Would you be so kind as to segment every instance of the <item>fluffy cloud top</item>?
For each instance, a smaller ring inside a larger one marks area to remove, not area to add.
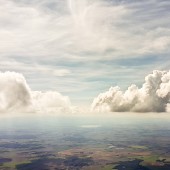
[[[170,71],[160,71],[156,70],[152,73],[145,77],[145,82],[142,87],[143,88],[139,88],[135,85],[131,85],[125,92],[121,91],[120,87],[116,86],[117,87],[111,87],[107,92],[99,94],[100,95],[96,98],[95,98],[92,104],[92,110],[98,111],[101,112],[105,111],[118,112],[123,112],[127,111],[134,112],[162,112],[169,111],[170,95]]]
[[[3,72],[5,73],[0,72],[0,113],[8,112],[23,111],[42,112],[40,113],[48,112],[52,113],[53,112],[63,112],[61,113],[70,112],[71,110],[71,104],[69,98],[66,96],[64,96],[59,93],[55,91],[49,91],[45,92],[37,91],[32,91],[29,87],[23,75],[18,73],[12,72]]]
[[[72,111],[71,110],[71,104],[69,98],[66,96],[64,96],[59,93],[55,91],[51,91],[43,92],[39,91],[35,91],[33,92],[32,93],[32,100],[33,108],[36,108],[36,110],[42,112],[42,109],[45,112],[65,112],[63,113]]]
[[[107,92],[99,94],[98,98],[95,98],[92,104],[92,111],[101,111],[124,112],[126,111],[131,112],[161,112],[170,111],[170,71],[162,71],[154,70],[153,73],[146,76],[143,86],[139,88],[135,85],[131,85],[125,92],[121,91],[120,87],[111,87]],[[68,97],[62,95],[56,91],[49,91],[45,92],[37,91],[32,91],[28,85],[23,75],[15,72],[0,72],[0,113],[22,111],[27,111],[44,113],[61,113],[74,112],[70,101]]]
[[[31,102],[31,96],[30,89],[27,84],[24,77],[20,74],[13,72],[6,72],[4,73],[0,72],[0,112],[7,111],[11,110],[15,108],[15,109],[28,106]]]

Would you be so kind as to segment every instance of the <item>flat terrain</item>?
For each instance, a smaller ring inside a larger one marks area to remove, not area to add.
[[[141,119],[137,119],[132,117],[125,118],[119,117],[100,118],[92,117],[85,118],[69,117],[44,117],[32,119],[32,117],[24,118],[25,117],[11,118],[0,118],[0,169],[3,170],[80,170],[78,169],[87,170],[170,170],[170,120],[168,119],[149,117],[150,118],[145,117]]]

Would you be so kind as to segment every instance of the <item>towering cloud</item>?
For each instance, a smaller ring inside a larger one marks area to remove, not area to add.
[[[107,92],[99,94],[97,98],[95,98],[92,104],[92,110],[102,112],[102,111],[121,112],[129,111],[132,112],[162,112],[169,111],[170,95],[170,71],[160,71],[156,70],[152,73],[145,77],[145,82],[142,87],[143,88],[139,88],[135,85],[131,85],[124,93],[118,86],[114,87],[111,87]]]
[[[24,77],[20,74],[13,72],[6,72],[4,73],[0,72],[0,112],[4,112],[9,111],[15,109],[20,109],[24,107],[26,107],[31,104],[31,96],[30,89],[27,84]]]
[[[18,73],[12,72],[6,72],[4,73],[0,72],[0,113],[11,112],[20,111],[20,110],[24,111],[41,112],[41,113],[48,112],[52,113],[53,112],[70,112],[71,110],[71,104],[69,98],[66,96],[64,96],[59,93],[55,91],[49,91],[45,92],[37,91],[32,91],[29,87],[23,75]]]

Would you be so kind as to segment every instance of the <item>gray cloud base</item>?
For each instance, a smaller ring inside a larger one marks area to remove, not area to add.
[[[112,87],[106,92],[99,94],[94,100],[92,104],[92,109],[93,111],[102,112],[108,111],[115,112],[162,112],[169,111],[170,95],[170,71],[160,71],[156,70],[150,74],[145,77],[145,81],[142,87],[143,88],[139,88],[135,85],[131,85],[124,93],[117,85],[116,87]]]

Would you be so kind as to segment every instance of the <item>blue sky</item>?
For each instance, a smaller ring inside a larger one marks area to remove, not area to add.
[[[39,90],[43,91],[50,90],[55,90],[70,97],[72,103],[80,105],[90,104],[95,96],[111,87],[117,85],[124,89],[133,83],[140,87],[144,81],[144,77],[153,70],[168,70],[170,66],[170,0],[145,0],[141,1],[123,0],[33,0],[0,0],[0,71],[15,71],[23,74],[32,90]]]

